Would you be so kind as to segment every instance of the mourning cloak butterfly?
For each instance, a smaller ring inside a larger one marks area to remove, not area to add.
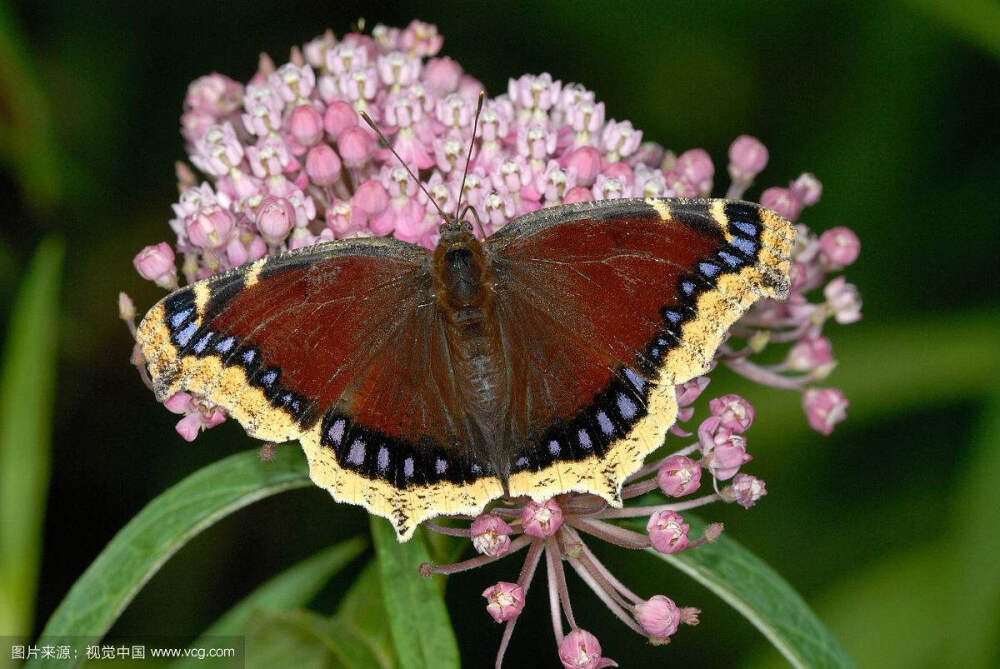
[[[706,372],[728,328],[759,297],[786,297],[793,228],[777,214],[756,204],[723,200],[619,199],[558,206],[520,216],[481,243],[468,223],[446,217],[434,252],[390,238],[338,240],[260,260],[178,290],[149,310],[137,334],[159,400],[187,390],[225,408],[254,437],[277,442],[299,439],[306,453],[312,480],[340,501],[355,503],[391,520],[403,541],[421,521],[442,514],[475,514],[500,495],[526,495],[540,501],[567,491],[590,492],[618,506],[621,484],[663,440],[677,413],[674,385]]]

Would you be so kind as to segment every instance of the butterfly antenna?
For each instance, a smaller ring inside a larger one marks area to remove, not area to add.
[[[460,216],[459,220],[464,220],[467,213],[471,213],[476,222],[483,239],[486,239],[488,236],[475,208],[470,205],[466,205]]]
[[[461,202],[464,192],[464,188],[476,137],[479,117],[484,103],[485,91],[481,90],[478,98],[478,102],[474,120],[473,132],[468,151],[467,159],[456,206],[455,215],[457,217],[461,207]]]
[[[448,216],[441,208],[425,187],[421,181],[413,172],[393,148],[386,137],[371,118],[365,111],[361,111],[360,115],[365,122],[374,130],[383,146],[392,153],[437,210],[443,220],[448,220]]]

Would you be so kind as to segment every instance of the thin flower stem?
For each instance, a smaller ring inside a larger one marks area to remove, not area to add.
[[[645,549],[651,545],[649,538],[645,535],[622,528],[611,524],[588,518],[575,518],[569,521],[573,527],[607,542],[624,548],[635,549]]]
[[[619,509],[608,509],[594,517],[603,519],[612,518],[627,518],[644,516],[648,516],[659,511],[681,511],[699,507],[716,501],[720,499],[719,494],[710,494],[687,501],[661,505],[644,506],[634,507],[626,507]]]
[[[628,499],[636,497],[656,489],[658,488],[658,484],[656,478],[651,478],[625,486],[622,491],[621,496],[624,499]]]
[[[548,590],[551,618],[554,634],[557,641],[557,645],[561,645],[564,637],[561,614],[560,595],[553,567],[547,551],[547,572]]]
[[[570,564],[581,578],[595,593],[615,615],[626,625],[642,636],[646,636],[642,629],[629,613],[624,610],[600,585],[594,578],[590,572],[575,558],[569,558]]]
[[[423,525],[434,532],[450,536],[463,537],[471,537],[471,530],[468,528],[456,528],[444,526],[428,521]]]
[[[653,472],[657,471],[664,461],[670,457],[677,455],[687,455],[699,448],[699,443],[696,442],[688,446],[672,453],[663,458],[647,464],[642,467],[629,477],[628,481],[635,481]]]
[[[621,585],[597,559],[593,554],[589,552],[579,536],[572,528],[567,527],[565,534],[578,548],[578,552],[567,551],[567,555],[573,555],[591,574],[602,588],[619,603],[622,608],[629,610],[632,604],[615,585]],[[611,576],[610,580],[607,576]]]
[[[543,541],[531,541],[530,547],[518,579],[517,583],[522,589],[526,600],[530,584],[538,564],[545,545]],[[496,669],[501,669],[503,658],[510,641],[518,616],[510,620],[505,627],[498,652],[495,665]],[[528,540],[528,537],[521,537]]]
[[[567,528],[567,530],[576,541],[580,544],[582,552],[585,557],[596,571],[616,589],[626,597],[636,603],[644,600],[633,592],[614,576],[614,574],[604,566],[593,552],[582,540],[573,528]]]
[[[559,546],[558,541],[555,537],[548,537],[546,540],[546,555],[548,567],[552,570],[562,606],[564,614],[572,629],[577,627],[570,602],[568,589],[562,564],[562,552]]]
[[[801,390],[802,383],[772,372],[744,359],[734,359],[724,361],[727,367],[744,377],[761,384],[783,389],[792,390]]]
[[[470,559],[450,564],[442,565],[426,564],[426,570],[427,574],[452,574],[476,568],[491,563],[520,550],[524,548],[531,542],[531,537],[523,536],[511,542],[510,549],[504,556],[498,556],[480,555]]]
[[[727,191],[726,198],[732,200],[740,200],[751,182],[737,181],[732,181]]]

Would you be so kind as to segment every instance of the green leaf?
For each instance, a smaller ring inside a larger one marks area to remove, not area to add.
[[[9,635],[28,635],[33,627],[35,593],[41,554],[42,528],[49,480],[52,421],[56,372],[60,280],[64,249],[61,241],[49,238],[40,244],[22,283],[11,316],[0,375],[0,630]]]
[[[220,519],[258,500],[288,490],[310,485],[303,453],[296,447],[279,448],[271,461],[261,462],[256,449],[236,454],[199,470],[154,499],[119,532],[74,585],[46,625],[39,646],[47,638],[72,635],[101,638],[139,590],[169,557],[194,536]],[[63,662],[60,666],[76,666],[82,659]]]
[[[393,644],[392,632],[386,624],[387,614],[382,596],[380,576],[377,559],[373,559],[364,568],[352,586],[341,600],[336,617],[350,624],[364,636],[378,657],[381,665],[387,669],[397,666]]]
[[[837,583],[835,590],[825,595],[817,605],[830,625],[845,641],[860,666],[884,669],[943,666],[966,667],[978,666],[953,662],[954,640],[965,636],[961,630],[949,630],[946,621],[948,616],[946,604],[955,584],[941,574],[952,574],[951,569],[942,569],[942,565],[948,563],[948,554],[940,545],[931,544],[909,552],[893,554],[856,570]],[[755,667],[778,667],[784,664],[761,660],[751,665]],[[905,639],[905,643],[886,643],[897,639]]]
[[[713,592],[751,622],[793,666],[814,669],[854,666],[852,662],[840,645],[793,588],[765,563],[735,541],[723,536],[716,542],[669,556],[649,549],[650,553],[674,566]],[[704,527],[703,521],[686,514],[693,536],[699,535]]]
[[[400,667],[416,669],[428,668],[441,669],[460,666],[457,645],[440,588],[434,579],[421,577],[418,572],[419,566],[430,560],[422,535],[416,535],[409,542],[399,543],[391,526],[384,519],[371,517],[371,529],[378,558],[382,593]]]
[[[944,3],[937,0],[909,0],[909,4],[923,11],[937,22],[953,31],[962,39],[977,45],[988,52],[995,58],[1000,59],[1000,6],[989,0],[950,0]]]
[[[234,606],[201,634],[198,640],[191,644],[192,648],[208,646],[211,637],[240,635],[245,629],[252,615],[257,611],[272,612],[289,611],[307,605],[332,577],[364,551],[368,544],[365,537],[355,537],[323,550],[291,567],[267,581]],[[194,657],[180,661],[173,665],[175,669],[198,666],[199,660]]]
[[[955,562],[954,594],[949,611],[962,611],[962,616],[951,616],[954,638],[961,638],[963,642],[941,659],[960,667],[995,666],[1000,656],[1000,626],[998,622],[1000,594],[1000,530],[1000,488],[997,483],[1000,478],[1000,451],[996,438],[1000,431],[1000,385],[995,385],[988,399],[983,417],[976,429],[966,474],[955,488],[958,498],[952,535],[941,540]]]
[[[278,612],[267,612],[257,611],[250,619],[246,637],[246,669],[281,667],[294,667],[298,669],[380,669],[381,666],[364,638],[348,624],[338,620],[329,620],[308,611]]]
[[[63,172],[66,159],[62,154],[54,132],[49,103],[44,91],[44,81],[29,51],[29,45],[7,3],[0,3],[0,96],[4,101],[0,114],[0,162],[10,166],[23,191],[30,206],[45,209],[52,209],[61,197]]]

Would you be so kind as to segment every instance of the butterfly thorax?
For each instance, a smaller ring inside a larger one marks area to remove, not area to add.
[[[509,449],[504,442],[509,431],[499,424],[507,412],[509,397],[504,356],[494,311],[494,284],[490,263],[481,243],[473,236],[467,223],[451,223],[442,226],[442,236],[435,250],[433,264],[435,303],[445,323],[445,331],[464,423],[459,429],[465,431],[465,442],[481,457],[491,462],[496,472],[502,477],[509,471]]]

